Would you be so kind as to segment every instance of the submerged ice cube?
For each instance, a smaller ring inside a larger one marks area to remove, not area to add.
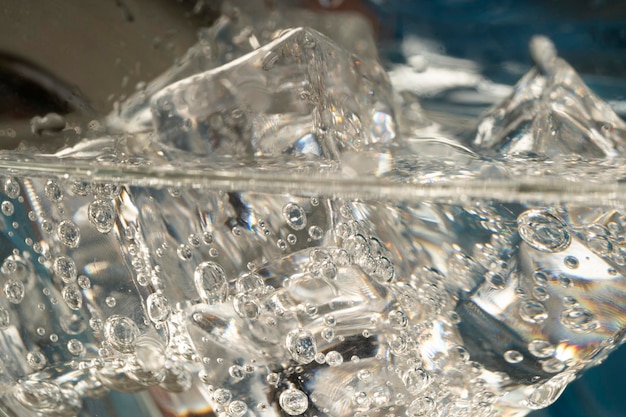
[[[512,94],[500,104],[488,112],[479,123],[473,144],[480,152],[490,154],[538,154],[554,157],[565,154],[577,154],[584,157],[614,157],[626,153],[626,124],[615,113],[610,106],[594,94],[570,65],[556,54],[554,47],[548,39],[536,36],[531,43],[531,54],[537,65],[517,83]]]
[[[300,28],[287,31],[277,39],[225,65],[180,81],[159,92],[152,100],[152,110],[158,138],[166,154],[177,151],[185,151],[198,155],[277,156],[282,154],[315,156],[328,160],[338,160],[343,150],[359,150],[370,145],[393,141],[395,132],[390,86],[385,72],[376,61],[360,59],[321,34],[311,29]]]

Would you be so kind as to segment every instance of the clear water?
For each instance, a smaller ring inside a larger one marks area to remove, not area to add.
[[[85,416],[122,416],[120,393],[143,415],[305,416],[521,416],[552,404],[577,374],[599,363],[623,341],[626,260],[623,150],[624,122],[588,88],[545,38],[535,38],[530,49],[537,65],[473,128],[455,132],[456,115],[444,123],[434,121],[399,87],[398,72],[387,75],[363,45],[342,45],[310,28],[281,31],[289,20],[280,14],[254,24],[244,18],[219,20],[184,60],[106,118],[81,127],[82,141],[47,155],[28,146],[0,154],[0,262],[0,406],[8,415]],[[46,132],[49,122],[33,119],[33,132]]]

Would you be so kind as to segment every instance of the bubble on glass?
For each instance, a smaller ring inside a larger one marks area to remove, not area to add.
[[[24,285],[21,281],[14,279],[10,279],[4,284],[3,291],[5,296],[10,303],[14,304],[18,304],[22,302],[24,298],[25,294],[25,289]]]
[[[120,315],[113,315],[107,319],[104,325],[104,335],[107,342],[115,349],[120,352],[130,353],[134,351],[135,342],[141,333],[136,323],[128,317]]]
[[[520,363],[524,358],[522,354],[518,351],[514,350],[509,350],[504,353],[504,359],[509,363],[513,364]]]
[[[317,352],[317,345],[313,334],[309,331],[302,329],[297,329],[289,332],[286,337],[286,346],[293,359],[300,364],[307,364],[313,361]]]
[[[82,308],[83,300],[81,289],[77,284],[72,283],[65,286],[62,291],[62,297],[70,309],[75,310],[79,310]]]
[[[70,220],[64,220],[59,223],[57,230],[57,235],[60,241],[65,245],[71,248],[75,248],[78,247],[80,239],[80,229],[75,223]]]
[[[283,411],[289,415],[295,416],[303,414],[308,408],[309,402],[308,398],[305,393],[299,390],[294,388],[290,388],[282,392],[279,397],[279,404]]]
[[[301,230],[305,228],[307,223],[307,219],[306,214],[303,208],[297,204],[293,203],[287,203],[283,208],[282,212],[285,220],[288,226],[294,230]]]
[[[14,212],[14,207],[13,203],[7,200],[8,201],[3,201],[0,205],[0,211],[6,216],[12,216]]]
[[[199,264],[196,268],[194,274],[194,281],[197,292],[204,303],[209,304],[219,304],[224,302],[228,294],[228,285],[226,275],[222,267],[214,262],[209,261]]]
[[[64,193],[60,185],[56,181],[52,180],[48,180],[45,185],[44,192],[48,199],[53,202],[60,202],[64,197]]]
[[[558,252],[567,248],[571,242],[571,237],[568,231],[565,221],[557,214],[550,210],[531,209],[522,213],[517,219],[518,229],[521,238],[532,247],[539,251],[548,252]]]
[[[110,201],[102,200],[95,200],[88,205],[88,217],[91,224],[95,226],[98,231],[105,234],[111,231],[115,223],[116,215],[113,205]]]
[[[166,320],[170,314],[170,308],[169,303],[166,297],[160,293],[152,293],[147,297],[146,302],[147,309],[148,315],[151,320],[156,323],[161,322]]]
[[[528,343],[528,349],[530,353],[534,356],[538,358],[547,358],[551,356],[555,353],[556,349],[549,341],[541,339],[535,339]]]

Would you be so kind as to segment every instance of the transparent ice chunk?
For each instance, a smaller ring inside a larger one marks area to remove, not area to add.
[[[332,13],[318,13],[303,9],[271,10],[265,6],[257,7],[248,3],[245,8],[246,12],[229,4],[222,5],[222,14],[212,25],[199,31],[198,40],[176,64],[148,84],[122,104],[117,112],[109,116],[109,125],[127,132],[139,132],[152,130],[152,116],[150,112],[150,98],[167,86],[182,79],[213,69],[251,52],[279,37],[284,30],[294,27],[294,21],[300,25],[310,27],[326,35],[339,45],[365,59],[377,59],[377,51],[371,26],[368,21],[359,14],[338,12]]]
[[[388,143],[394,139],[395,133],[390,86],[384,70],[373,60],[361,60],[316,31],[304,28],[297,28],[286,32],[276,40],[225,65],[178,82],[157,93],[152,101],[152,111],[158,139],[166,149],[187,151],[197,155],[213,154],[261,156],[287,154],[312,154],[328,160],[337,160],[344,149],[358,149],[377,143]]]
[[[531,43],[531,54],[537,65],[517,83],[512,94],[500,104],[488,112],[479,123],[473,145],[483,152],[499,154],[540,154],[553,157],[565,154],[577,154],[584,157],[614,157],[623,154],[626,150],[626,125],[613,110],[590,90],[572,67],[564,60],[557,56],[554,46],[548,39],[536,36]]]

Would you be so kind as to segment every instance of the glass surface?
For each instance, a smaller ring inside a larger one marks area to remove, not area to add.
[[[559,3],[350,1],[321,2],[129,2],[29,7],[10,1],[2,13],[1,31],[0,168],[0,412],[10,416],[288,416],[523,416],[536,409],[536,415],[620,416],[624,409],[604,381],[618,379],[624,351],[611,354],[623,341],[626,261],[626,201],[624,197],[625,105],[624,5],[608,2]],[[72,22],[72,38],[59,35],[58,27]]]

